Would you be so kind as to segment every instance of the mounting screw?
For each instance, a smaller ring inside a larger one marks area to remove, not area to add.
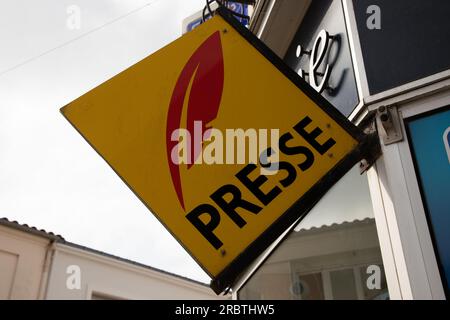
[[[360,174],[362,174],[369,168],[369,164],[367,160],[366,159],[362,159],[360,163],[359,162]]]
[[[401,121],[402,123],[401,117],[396,106],[392,105],[393,106],[380,106],[377,111],[377,125],[380,130],[380,135],[385,145],[391,144],[403,140],[402,126]]]
[[[386,122],[390,120],[390,113],[388,109],[384,106],[380,106],[382,107],[379,107],[378,111],[380,115],[380,119],[382,122]]]
[[[226,250],[222,249],[221,251],[220,249],[220,253],[222,257],[226,255]]]
[[[226,29],[227,28],[223,29],[223,33],[227,33],[229,31]]]

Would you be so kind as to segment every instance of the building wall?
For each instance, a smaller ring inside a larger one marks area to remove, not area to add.
[[[70,244],[64,243],[62,239],[47,237],[45,232],[37,234],[30,228],[16,224],[23,229],[19,230],[8,225],[0,225],[0,300],[11,299],[82,299],[187,299],[191,300],[204,299],[227,299],[229,296],[217,296],[210,288],[203,284],[154,269],[89,249]]]
[[[352,66],[348,66],[355,74],[360,103],[348,117],[355,124],[372,123],[379,136],[382,155],[368,171],[367,175],[383,264],[391,299],[444,299],[449,296],[448,286],[443,278],[443,265],[435,251],[437,247],[429,210],[423,196],[423,186],[419,184],[420,173],[415,162],[410,136],[407,130],[408,122],[424,117],[426,113],[441,112],[449,108],[450,89],[449,48],[447,35],[450,31],[448,21],[442,17],[447,16],[450,9],[448,1],[436,1],[340,0],[343,10],[336,11],[336,15],[344,14],[347,33],[349,40]],[[291,39],[292,29],[280,28],[269,23],[272,19],[283,20],[296,20],[295,13],[287,12],[282,15],[276,10],[277,4],[288,2],[283,0],[260,0],[257,7],[267,7],[260,19],[252,24],[251,28],[275,53],[284,48],[277,42],[265,40],[273,38]],[[446,163],[442,136],[436,135],[430,145],[439,145],[439,151],[433,151],[441,163]],[[376,11],[381,21],[377,28],[369,27],[369,18],[376,16]],[[394,127],[384,124],[380,117],[386,109]],[[295,3],[297,11],[304,11],[307,0],[300,0]],[[441,171],[435,180],[443,180],[449,170]],[[332,26],[328,31],[333,34],[337,31]],[[298,44],[296,40],[291,48],[295,49]],[[439,50],[433,50],[434,46],[439,46]],[[416,51],[417,43],[422,44]],[[310,28],[312,24],[301,27]],[[297,56],[294,49],[293,57]]]
[[[44,268],[47,248],[50,242],[48,239],[36,236],[12,229],[5,226],[0,226],[0,299],[38,299],[40,295],[41,287],[43,283]]]
[[[143,267],[124,262],[110,257],[63,244],[56,244],[46,297],[48,299],[224,299],[215,295],[212,290],[203,285]],[[79,289],[74,287],[74,279],[79,273],[80,283]]]

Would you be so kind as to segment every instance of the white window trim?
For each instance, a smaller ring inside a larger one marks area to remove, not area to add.
[[[402,156],[403,165],[403,169],[405,173],[407,187],[410,195],[414,217],[423,254],[424,261],[433,300],[434,299],[445,299],[445,295],[435,253],[435,249],[432,242],[431,235],[422,198],[419,187],[419,180],[414,167],[412,156],[412,151],[407,138],[399,144],[399,149]],[[426,98],[421,101],[417,101],[403,108],[400,112],[403,120],[413,116],[438,109],[450,105],[450,92],[445,92],[435,96]],[[405,133],[404,124],[402,124]]]
[[[362,51],[354,9],[353,0],[341,0],[344,9],[344,13],[350,48],[351,58],[354,70],[356,83],[360,102],[349,117],[350,121],[358,122],[368,113],[367,109],[369,105],[374,106],[375,108],[389,100],[391,104],[403,99],[403,94],[415,91],[425,87],[425,91],[432,91],[435,83],[442,82],[450,78],[450,70],[444,70],[435,74],[428,76],[422,78],[372,95],[370,93],[368,81]],[[368,109],[373,111],[373,108]],[[418,93],[414,92],[413,95]]]
[[[93,296],[97,295],[106,298],[104,299],[119,300],[136,300],[140,299],[127,292],[125,292],[114,287],[94,285],[92,284],[88,284],[86,290],[86,297],[85,295],[86,300],[92,300]]]
[[[402,142],[388,146],[382,146],[383,156],[368,172],[369,186],[373,204],[376,224],[389,292],[391,299],[445,299],[444,293],[431,240],[408,142],[406,137]],[[360,103],[348,118],[355,123],[359,123],[368,113],[373,112],[380,106],[398,104],[403,118],[407,118],[422,113],[447,105],[449,100],[447,93],[450,87],[450,69],[424,78],[374,95],[370,94],[354,10],[352,0],[342,0],[346,22],[352,60],[355,72]],[[395,190],[392,198],[390,190]]]
[[[402,128],[406,138],[398,143],[386,146],[382,144],[383,155],[373,168],[369,170],[368,176],[376,223],[388,285],[390,295],[392,299],[446,299],[440,275],[422,200],[404,125],[402,122]],[[404,119],[449,105],[450,89],[431,96],[426,95],[399,106],[401,118]]]
[[[406,138],[402,142],[382,147],[383,155],[369,171],[367,175],[385,272],[389,293],[391,299],[445,299],[445,296],[430,235],[409,145]],[[348,119],[358,124],[367,114],[376,110],[379,106],[397,104],[403,119],[448,105],[450,93],[450,69],[424,78],[374,95],[370,95],[352,0],[342,0],[350,48],[360,102]],[[233,293],[233,299],[237,299],[237,292],[245,281],[241,281]]]

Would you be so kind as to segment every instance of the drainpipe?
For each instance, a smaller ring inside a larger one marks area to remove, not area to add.
[[[50,240],[49,244],[47,246],[44,263],[42,276],[40,284],[38,296],[38,300],[45,300],[46,298],[50,271],[53,264],[54,255],[56,248],[55,249],[56,240]]]

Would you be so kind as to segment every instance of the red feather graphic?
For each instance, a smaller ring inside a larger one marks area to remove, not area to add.
[[[179,200],[182,207],[185,209],[181,181],[179,166],[172,162],[171,155],[172,150],[179,142],[170,140],[173,131],[181,127],[181,120],[183,104],[186,98],[187,91],[192,80],[191,90],[188,97],[187,118],[186,128],[192,137],[194,137],[194,121],[202,121],[202,132],[209,128],[204,126],[216,118],[219,109],[223,89],[224,77],[224,70],[222,49],[219,30],[204,41],[187,62],[180,75],[175,86],[171,99],[169,107],[166,129],[166,147],[172,181]],[[201,148],[196,148],[192,145],[188,145],[191,151],[191,161],[187,168],[189,169],[195,161],[201,152]]]

